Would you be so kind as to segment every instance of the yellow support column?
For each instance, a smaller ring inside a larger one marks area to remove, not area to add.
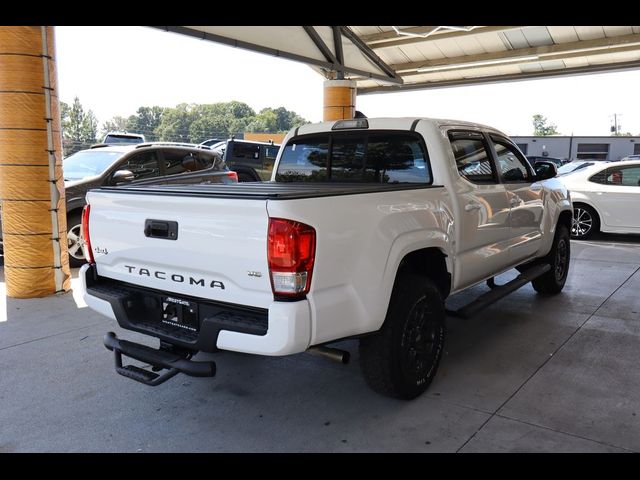
[[[344,119],[350,119],[354,118],[355,112],[356,88],[356,82],[349,80],[328,80],[324,82],[324,101],[323,120],[328,121]]]
[[[70,290],[70,280],[66,233],[66,212],[62,166],[61,131],[53,27],[37,26],[27,27],[14,26],[0,28],[0,200],[2,204],[2,226],[5,261],[5,276],[8,296],[19,298],[39,297]]]

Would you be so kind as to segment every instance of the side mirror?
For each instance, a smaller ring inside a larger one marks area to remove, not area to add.
[[[557,176],[557,168],[554,162],[546,161],[537,161],[533,166],[534,170],[536,174],[536,181],[546,180]]]
[[[132,171],[126,170],[118,170],[113,174],[112,178],[111,183],[115,185],[132,181],[135,177]]]

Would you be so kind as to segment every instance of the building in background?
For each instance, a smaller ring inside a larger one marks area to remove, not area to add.
[[[640,136],[513,136],[511,138],[526,156],[546,156],[570,160],[588,159],[603,160],[619,160],[629,155],[640,154]]]

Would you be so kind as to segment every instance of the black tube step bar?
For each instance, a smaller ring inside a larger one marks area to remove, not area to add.
[[[109,331],[104,338],[104,344],[106,348],[114,352],[115,360],[115,367],[118,374],[150,386],[158,386],[179,373],[197,377],[213,377],[216,373],[216,365],[214,361],[200,362],[191,361],[191,353],[180,354],[165,350],[159,350],[143,345],[124,340],[118,339],[115,333]],[[169,370],[161,374],[158,374],[133,365],[123,366],[122,355],[150,364],[154,370]]]
[[[523,272],[516,278],[503,285],[496,285],[493,278],[488,280],[487,284],[491,290],[483,294],[470,303],[456,310],[446,310],[447,315],[465,319],[473,316],[483,309],[549,271],[551,266],[548,264],[539,264],[532,267]]]

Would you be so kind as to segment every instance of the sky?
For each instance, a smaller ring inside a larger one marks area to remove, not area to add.
[[[257,111],[266,107],[284,107],[313,122],[322,121],[323,77],[306,65],[295,62],[146,27],[55,27],[60,100],[70,104],[77,95],[86,111],[92,109],[101,124],[113,117],[133,115],[139,106],[173,107],[180,103],[212,103],[236,100],[244,102]],[[609,135],[615,113],[622,130],[640,136],[640,110],[638,106],[638,86],[640,82],[640,69],[622,72],[564,77],[557,78],[395,93],[359,95],[355,107],[369,117],[387,116],[392,117],[415,116],[458,119],[491,125],[511,136],[533,135],[532,115],[540,113],[556,126],[561,135]]]

